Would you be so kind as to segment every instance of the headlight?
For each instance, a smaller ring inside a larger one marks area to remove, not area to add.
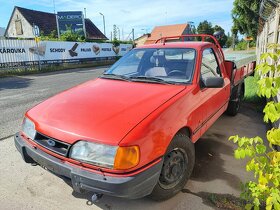
[[[136,166],[139,163],[140,153],[138,146],[126,147],[111,146],[102,144],[94,143],[83,141],[78,141],[71,149],[70,154],[70,158],[83,162],[103,167],[113,169],[120,170],[129,169]]]
[[[30,119],[26,118],[24,118],[22,126],[22,130],[27,137],[29,137],[29,138],[34,140],[36,134],[35,125]]]
[[[116,155],[117,147],[100,144],[92,143],[84,141],[79,141],[73,146],[70,152],[70,157],[77,160],[95,165],[102,166],[108,168],[113,168],[115,155]]]

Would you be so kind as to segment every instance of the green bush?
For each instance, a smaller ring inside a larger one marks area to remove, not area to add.
[[[60,36],[60,40],[63,41],[72,41],[79,42],[83,42],[85,41],[85,37],[80,35],[77,33],[73,33],[69,31],[68,31],[64,33]]]
[[[243,187],[241,197],[249,201],[245,208],[248,210],[254,208],[254,210],[260,209],[260,206],[266,206],[267,210],[275,209],[276,210],[280,210],[280,152],[276,151],[274,145],[280,146],[280,129],[273,128],[267,132],[267,139],[269,143],[269,147],[267,147],[263,140],[259,137],[252,138],[235,136],[228,138],[239,146],[234,152],[235,159],[242,159],[249,158],[245,169],[249,172],[254,172],[254,179],[244,184]],[[269,99],[276,96],[280,89],[280,76],[279,78],[280,66],[278,64],[280,60],[280,50],[278,50],[279,45],[272,45],[268,48],[276,51],[276,53],[266,53],[261,56],[262,63],[256,67],[256,72],[262,77],[258,82],[258,95]],[[272,101],[265,106],[264,111],[264,120],[266,123],[271,122],[275,122],[280,119],[280,103]],[[268,60],[273,61],[272,64]]]
[[[236,50],[247,50],[248,44],[248,42],[244,40],[240,41],[236,46]],[[249,46],[249,48],[257,46],[256,45],[256,43],[254,41],[250,41]]]

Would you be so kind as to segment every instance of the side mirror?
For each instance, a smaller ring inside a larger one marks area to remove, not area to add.
[[[210,77],[206,78],[204,81],[203,79],[204,87],[209,88],[222,88],[224,85],[224,79],[221,77]]]

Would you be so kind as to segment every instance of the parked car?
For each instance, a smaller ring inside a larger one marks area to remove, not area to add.
[[[226,110],[230,115],[236,115],[240,106],[240,101],[244,92],[244,78],[252,73],[254,68],[254,61],[237,70],[233,61],[226,61],[222,50],[215,37],[207,35],[186,35],[178,38],[198,36],[203,38],[208,37],[213,39],[215,43],[205,42],[166,42],[175,38],[163,38],[155,44],[143,46],[132,50],[128,53],[98,78],[72,88],[46,100],[26,112],[21,131],[15,135],[15,144],[26,163],[38,164],[57,174],[71,179],[74,190],[81,193],[87,191],[93,192],[95,198],[103,194],[126,198],[137,199],[148,195],[155,200],[165,200],[175,195],[184,187],[192,172],[195,162],[195,153],[194,144]]]

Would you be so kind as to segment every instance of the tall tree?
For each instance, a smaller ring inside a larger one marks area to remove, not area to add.
[[[206,34],[213,35],[215,31],[216,32],[220,31],[223,32],[223,35],[217,38],[218,40],[218,41],[222,47],[225,46],[228,38],[225,33],[225,30],[220,26],[216,25],[213,27],[211,22],[209,22],[206,20],[204,21],[199,23],[197,30],[198,34]],[[214,42],[213,41],[213,40],[209,38],[209,40],[207,37],[206,41]],[[202,39],[197,39],[200,40]]]
[[[255,39],[256,39],[257,35],[259,16],[259,12],[261,0],[235,0],[232,12],[232,16],[234,25],[233,26],[232,31],[236,36],[238,32],[239,32],[244,35],[251,36]]]
[[[212,28],[212,23],[207,21],[207,20],[202,21],[204,22],[200,22],[197,28],[198,35],[199,34],[206,34],[213,35],[214,31],[213,26]]]

